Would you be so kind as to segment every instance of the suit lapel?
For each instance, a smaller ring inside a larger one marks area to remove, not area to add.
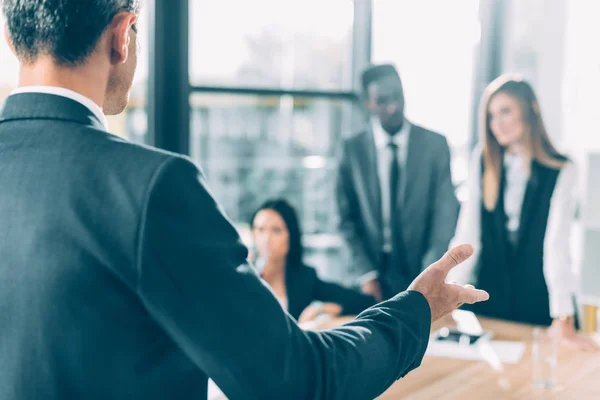
[[[420,135],[419,128],[413,125],[410,132],[408,143],[406,163],[402,175],[402,179],[401,192],[398,197],[399,201],[398,207],[402,210],[402,221],[403,231],[406,236],[407,223],[410,212],[415,206],[414,201],[421,202],[423,198],[418,189],[424,186],[418,184],[421,170],[421,164],[424,159],[425,150],[423,144],[423,136]],[[417,208],[420,205],[416,204]]]
[[[536,169],[536,165],[532,161],[530,178],[528,181],[524,198],[522,208],[519,224],[518,237],[518,244],[522,241],[527,232],[528,224],[531,219],[532,212],[535,205],[539,203],[539,178]]]

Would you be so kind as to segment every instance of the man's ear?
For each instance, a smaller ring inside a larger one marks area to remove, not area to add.
[[[122,64],[126,62],[129,56],[130,30],[137,19],[137,16],[131,12],[124,11],[119,13],[114,17],[109,29],[112,31],[111,36],[109,39],[111,44],[111,55],[112,53],[111,61],[115,64]]]

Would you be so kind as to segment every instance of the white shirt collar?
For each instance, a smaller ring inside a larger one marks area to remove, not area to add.
[[[507,151],[505,151],[503,157],[504,164],[508,166],[512,166],[520,164],[524,163],[523,162],[523,158],[521,155],[512,153]]]
[[[505,152],[503,158],[503,164],[506,169],[510,174],[518,176],[521,175],[522,179],[528,180],[527,169],[525,166],[525,159],[522,155],[518,154],[514,154],[509,152]]]
[[[108,131],[108,122],[101,108],[89,98],[71,90],[65,88],[52,86],[27,86],[25,87],[21,87],[13,90],[11,94],[32,93],[40,93],[56,95],[68,98],[81,104],[90,110],[98,119],[106,130]]]
[[[381,124],[377,118],[372,118],[371,121],[372,128],[375,144],[377,149],[380,150],[384,148],[391,142],[395,143],[398,147],[402,147],[406,144],[411,125],[409,121],[405,118],[401,130],[396,134],[394,136],[390,136],[383,128]]]

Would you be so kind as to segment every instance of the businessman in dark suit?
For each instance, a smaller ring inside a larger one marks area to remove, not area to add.
[[[404,92],[398,72],[393,65],[385,64],[370,67],[362,73],[362,82],[365,105],[371,116],[371,122],[368,129],[344,141],[337,183],[337,197],[340,215],[340,228],[353,254],[354,268],[359,274],[363,291],[379,299],[388,298],[405,289],[422,270],[444,254],[454,233],[458,214],[458,204],[451,179],[449,147],[444,137],[410,122],[404,116]]]
[[[300,330],[247,263],[247,252],[236,231],[211,196],[202,175],[186,157],[128,143],[108,133],[104,113],[119,113],[126,105],[137,58],[135,23],[138,11],[137,0],[3,0],[9,42],[21,62],[20,88],[7,99],[0,121],[0,400],[114,399],[198,399],[206,396],[207,376],[211,377],[230,399],[320,399],[373,398],[421,362],[432,322],[462,303],[487,299],[487,293],[443,282],[448,271],[471,254],[471,246],[455,248],[418,278],[409,290],[361,314],[355,321],[332,331],[316,332]]]

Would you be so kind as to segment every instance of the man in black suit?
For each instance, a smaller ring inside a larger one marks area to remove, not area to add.
[[[444,254],[454,233],[458,214],[458,204],[451,179],[449,147],[444,137],[410,122],[404,117],[404,95],[401,81],[395,66],[385,64],[370,67],[362,73],[362,81],[365,104],[371,116],[371,122],[368,129],[344,141],[337,183],[337,197],[340,215],[340,228],[352,252],[355,270],[359,275],[363,291],[379,299],[388,298],[405,289],[421,271]]]
[[[138,0],[3,0],[9,41],[21,63],[20,88],[8,98],[0,118],[0,396],[1,400],[58,399],[198,399],[205,395],[209,375],[230,399],[322,399],[373,398],[421,362],[432,322],[462,303],[487,299],[487,293],[443,282],[448,270],[471,255],[471,246],[457,247],[417,279],[410,290],[366,311],[351,324],[326,332],[301,331],[246,261],[248,254],[233,226],[210,195],[202,175],[186,157],[131,144],[107,133],[104,113],[120,113],[126,105],[137,58],[135,23],[138,11]]]

